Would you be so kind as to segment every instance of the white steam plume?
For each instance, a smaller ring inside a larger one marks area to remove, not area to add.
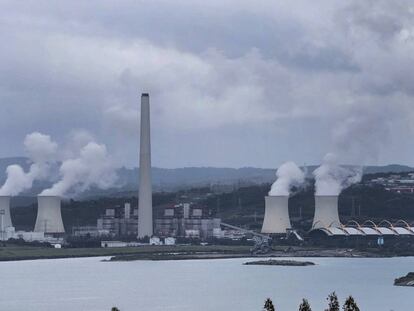
[[[362,167],[341,167],[338,163],[336,155],[331,153],[329,153],[324,157],[322,165],[316,169],[313,173],[315,180],[315,191],[316,195],[339,195],[342,190],[347,187],[351,185],[360,181],[362,177]]]
[[[286,162],[278,168],[276,173],[277,179],[273,184],[269,193],[270,196],[289,196],[291,187],[295,185],[299,185],[303,183],[305,179],[305,175],[303,171],[293,162]]]
[[[40,180],[48,177],[50,170],[50,166],[55,160],[57,148],[57,144],[51,140],[50,136],[35,132],[34,133],[27,135],[24,141],[24,145],[27,153],[32,163],[28,173],[24,172],[23,168],[18,165],[10,165],[7,169],[7,178],[5,183],[0,189],[0,195],[8,195],[12,196],[17,195],[23,191],[31,188],[33,184],[34,180]]]
[[[17,195],[21,192],[32,187],[33,180],[30,175],[32,174],[25,173],[21,166],[17,165],[11,165],[6,168],[7,175],[7,179],[3,186],[1,187],[0,191],[0,195],[4,195],[11,196]]]
[[[44,190],[40,195],[46,195],[63,196],[69,192],[74,192],[76,193],[84,191],[93,186],[102,189],[110,188],[116,179],[116,175],[114,167],[107,153],[106,145],[101,145],[94,142],[90,142],[80,150],[80,155],[76,158],[70,159],[63,161],[60,170],[61,179],[49,189]]]

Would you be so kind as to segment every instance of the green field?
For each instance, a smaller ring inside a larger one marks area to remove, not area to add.
[[[0,261],[26,260],[39,259],[67,258],[80,257],[88,257],[107,256],[140,254],[163,253],[185,253],[189,254],[194,253],[211,253],[234,254],[245,254],[249,253],[250,246],[208,246],[179,245],[175,246],[146,246],[134,247],[112,248],[66,248],[58,249],[42,247],[20,246],[10,246],[0,247]]]

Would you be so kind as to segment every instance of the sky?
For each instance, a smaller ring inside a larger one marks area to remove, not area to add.
[[[24,155],[23,139],[26,135],[35,131],[48,134],[60,145],[76,133],[83,133],[106,145],[108,152],[118,166],[138,166],[139,127],[139,101],[141,92],[149,92],[151,100],[153,166],[169,168],[195,166],[242,167],[248,166],[274,168],[287,161],[294,161],[299,164],[318,164],[328,152],[336,153],[343,163],[358,164],[414,164],[414,3],[408,0],[346,1],[333,0],[301,1],[188,0],[164,1],[113,0],[63,1],[28,1],[0,0],[0,36],[3,40],[0,54],[0,157]]]

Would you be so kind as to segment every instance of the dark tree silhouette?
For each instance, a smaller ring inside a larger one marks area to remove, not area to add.
[[[303,300],[299,307],[299,311],[312,311],[311,306],[310,308],[309,302],[305,299],[303,299]]]
[[[359,307],[357,305],[352,296],[349,296],[346,300],[344,304],[343,309],[345,311],[360,311]]]
[[[113,311],[121,311],[116,307],[114,307],[110,310]]]
[[[267,311],[275,311],[275,308],[271,299],[269,298],[265,301],[264,310]]]
[[[324,310],[327,311],[338,311],[340,310],[340,306],[338,300],[338,298],[335,292],[334,292],[330,294],[327,299],[328,301],[328,309]]]

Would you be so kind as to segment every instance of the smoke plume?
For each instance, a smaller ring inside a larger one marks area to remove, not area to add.
[[[315,189],[316,195],[339,195],[342,190],[347,187],[351,185],[360,181],[362,177],[362,167],[341,167],[338,163],[336,155],[331,153],[329,153],[324,157],[322,165],[316,169],[313,173],[315,180]]]
[[[56,159],[57,144],[51,140],[51,137],[37,132],[27,135],[24,141],[24,145],[27,153],[32,163],[28,172],[24,172],[23,168],[18,165],[11,165],[6,169],[7,177],[6,181],[0,189],[0,195],[8,195],[12,196],[17,195],[23,191],[31,188],[33,184],[34,180],[41,180],[48,177],[51,165]]]
[[[73,193],[78,193],[86,190],[92,187],[96,187],[102,189],[106,189],[113,185],[116,178],[115,170],[107,153],[106,145],[101,145],[94,142],[90,142],[82,148],[78,157],[63,161],[59,171],[60,173],[61,179],[50,188],[43,191],[40,195],[46,195],[63,196],[70,192]]]
[[[277,179],[273,184],[269,193],[270,196],[287,196],[290,194],[290,190],[292,186],[301,184],[304,182],[305,176],[304,172],[293,162],[286,162],[278,168],[276,173]]]

